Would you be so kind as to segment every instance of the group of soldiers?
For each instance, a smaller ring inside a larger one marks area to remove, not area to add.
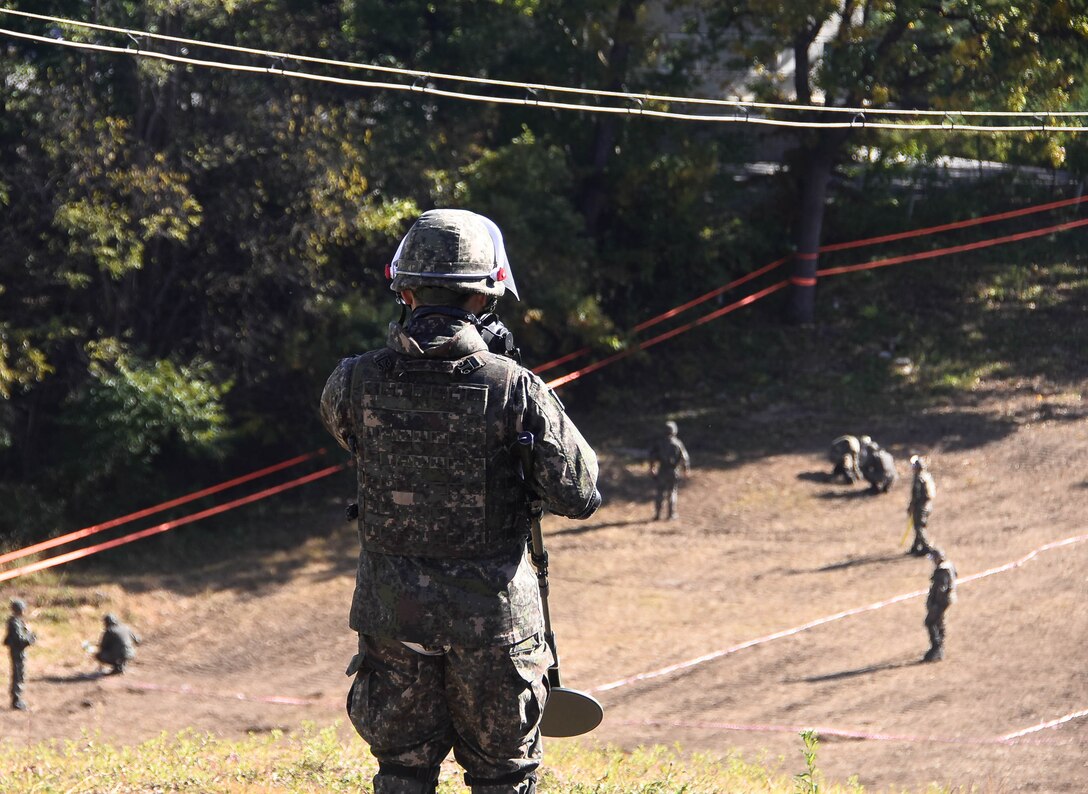
[[[10,602],[11,615],[8,619],[4,643],[9,649],[11,660],[11,679],[10,686],[11,708],[15,710],[27,710],[28,706],[24,698],[26,659],[26,650],[38,640],[26,622],[27,603],[19,598],[13,598]],[[95,660],[111,669],[112,674],[124,674],[127,663],[135,657],[135,647],[140,641],[138,636],[112,613],[103,616],[104,629],[95,654]]]
[[[936,496],[936,485],[925,458],[916,454],[910,457],[912,478],[910,499],[906,509],[908,516],[908,533],[913,530],[913,541],[907,553],[914,556],[928,556],[935,564],[927,597],[925,625],[930,638],[930,648],[922,658],[926,663],[943,659],[945,634],[945,613],[956,599],[956,569],[941,550],[929,542],[927,531],[933,502]],[[873,494],[886,493],[898,478],[893,456],[868,436],[843,435],[833,440],[829,452],[829,458],[833,466],[831,477],[852,484],[864,478]]]

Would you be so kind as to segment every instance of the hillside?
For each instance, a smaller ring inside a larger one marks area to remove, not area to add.
[[[998,738],[1088,708],[1088,679],[1082,662],[1088,615],[1084,608],[1088,433],[1082,383],[1054,386],[1038,380],[996,382],[917,413],[849,415],[782,405],[745,415],[707,410],[677,416],[696,468],[681,492],[681,520],[652,523],[643,464],[625,455],[624,439],[603,437],[593,417],[584,422],[603,452],[606,505],[586,524],[549,519],[546,529],[552,559],[553,607],[566,684],[596,692],[608,711],[601,729],[579,741],[629,748],[660,743],[724,756],[734,751],[800,772],[798,729],[823,727],[820,766],[833,781],[855,776],[867,790],[940,786],[987,791],[1083,791],[1088,785],[1084,753],[1088,724],[1083,715],[1008,744]],[[353,639],[344,623],[352,582],[354,542],[335,489],[351,489],[346,475],[321,498],[280,497],[262,513],[269,540],[246,549],[228,541],[229,556],[191,570],[154,569],[107,578],[89,569],[68,574],[60,581],[18,585],[34,606],[32,620],[42,640],[30,659],[30,715],[0,711],[0,735],[23,742],[97,732],[102,739],[130,743],[189,727],[229,736],[340,720]],[[1074,537],[1079,541],[1041,552],[1018,566],[964,583],[949,616],[948,657],[937,665],[918,664],[927,643],[918,596],[771,639],[773,634],[927,587],[931,563],[904,555],[905,480],[882,497],[826,481],[825,446],[842,431],[868,432],[897,455],[903,475],[910,450],[929,453],[940,492],[930,527],[964,578],[1020,560],[1046,544]],[[109,608],[129,619],[146,637],[137,662],[124,678],[95,678],[78,640],[95,638],[101,614]],[[209,543],[248,517],[236,514],[212,527],[187,528]],[[298,548],[283,541],[294,533],[313,536]],[[664,667],[710,656],[671,674]]]

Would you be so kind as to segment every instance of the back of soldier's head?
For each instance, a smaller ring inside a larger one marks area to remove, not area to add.
[[[666,433],[669,437],[675,437],[678,433],[678,427],[676,422],[670,420],[664,423],[664,429]]]
[[[119,621],[117,617],[113,613],[109,613],[104,616],[103,621],[106,626],[114,626],[118,625]]]
[[[422,287],[436,287],[459,293],[480,293],[498,298],[508,290],[517,298],[518,294],[510,268],[500,230],[490,219],[467,210],[439,209],[425,212],[416,221],[402,240],[389,266],[390,288],[398,293],[408,289],[415,291]],[[453,305],[431,303],[428,305]]]
[[[463,307],[469,298],[474,293],[433,286],[422,285],[412,289],[417,305],[422,306]]]
[[[12,598],[10,601],[10,607],[13,614],[17,616],[20,616],[24,614],[26,610],[26,602],[19,598]]]

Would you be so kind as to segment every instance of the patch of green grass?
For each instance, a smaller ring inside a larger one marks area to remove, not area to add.
[[[203,794],[251,794],[269,792],[369,792],[377,764],[362,742],[342,742],[335,725],[320,729],[309,723],[298,735],[274,731],[233,740],[188,731],[158,738],[135,746],[113,746],[87,734],[79,741],[47,742],[23,747],[10,741],[0,742],[0,789],[7,794],[102,794],[157,794],[169,792],[199,792]],[[538,787],[539,794],[714,794],[727,791],[774,794],[795,794],[801,781],[819,781],[818,787],[803,790],[828,794],[859,794],[863,789],[853,778],[844,785],[826,784],[816,766],[815,737],[804,746],[805,769],[796,776],[779,770],[779,762],[747,762],[738,755],[684,754],[679,747],[652,746],[627,752],[612,748],[593,748],[574,741],[549,741]],[[448,763],[442,773],[438,794],[466,793],[459,769]]]

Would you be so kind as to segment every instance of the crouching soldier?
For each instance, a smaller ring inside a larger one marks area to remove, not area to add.
[[[850,435],[841,435],[832,442],[829,452],[829,460],[834,466],[831,476],[833,480],[840,477],[847,483],[852,484],[860,480],[862,475],[859,468],[860,448],[860,443],[857,437]]]
[[[867,445],[863,446],[861,472],[865,479],[869,484],[871,493],[886,493],[897,480],[898,476],[893,456],[875,442],[870,441]]]
[[[127,663],[135,657],[136,653],[135,646],[140,643],[140,638],[128,627],[122,623],[112,614],[107,614],[104,618],[104,629],[95,658],[100,663],[112,668],[111,674],[123,674]]]

